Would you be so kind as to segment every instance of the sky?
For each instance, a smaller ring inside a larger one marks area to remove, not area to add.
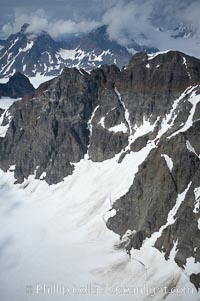
[[[170,48],[176,47],[177,41],[171,38],[169,33],[165,29],[173,29],[182,24],[187,24],[188,28],[194,32],[196,37],[200,37],[200,20],[199,16],[200,8],[200,0],[41,0],[0,0],[0,8],[1,12],[0,21],[0,37],[4,38],[18,31],[23,23],[30,23],[30,31],[38,34],[41,30],[45,30],[51,34],[54,39],[62,39],[72,35],[78,35],[86,33],[104,24],[108,24],[108,33],[111,39],[115,40],[121,44],[127,46],[133,38],[139,43],[164,49],[169,45]],[[165,34],[157,28],[165,30]],[[181,41],[179,41],[181,47]]]

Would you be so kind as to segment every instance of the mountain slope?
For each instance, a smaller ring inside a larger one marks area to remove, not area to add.
[[[3,77],[13,75],[15,71],[19,71],[28,76],[35,76],[36,74],[53,75],[59,75],[64,66],[82,68],[90,70],[103,64],[116,64],[120,67],[124,65],[128,64],[131,54],[126,48],[121,46],[115,42],[110,41],[106,32],[107,27],[103,26],[83,37],[79,39],[75,39],[70,42],[60,42],[54,41],[48,33],[44,31],[37,36],[28,32],[29,26],[28,24],[24,24],[19,32],[9,37],[4,43],[4,47],[0,51],[0,76]],[[134,42],[133,43],[131,52],[144,50],[148,52],[154,52],[158,49],[150,48],[146,48]]]
[[[76,39],[70,43],[70,48],[75,49],[80,55],[75,54],[74,60],[76,56],[77,59],[82,56],[81,60],[76,63],[73,63],[72,67],[81,67],[85,69],[93,69],[98,66],[104,64],[115,64],[119,67],[126,66],[128,63],[131,57],[134,53],[144,51],[148,53],[153,53],[158,51],[158,48],[153,48],[142,46],[134,41],[129,45],[130,50],[127,48],[120,45],[116,42],[110,40],[107,32],[108,26],[104,25],[91,32],[87,35],[82,37],[83,38]],[[66,65],[70,67],[70,63]]]
[[[164,257],[169,262],[170,272],[161,277],[159,283],[168,288],[191,281],[198,290],[199,287],[200,241],[199,216],[199,158],[200,148],[198,139],[200,112],[200,60],[182,53],[170,51],[159,55],[136,54],[130,61],[128,67],[121,70],[114,66],[103,66],[94,70],[89,74],[83,70],[65,68],[60,76],[41,85],[34,93],[13,104],[7,111],[9,118],[4,118],[3,125],[8,127],[5,137],[0,139],[0,167],[8,175],[12,175],[21,188],[30,184],[34,192],[38,184],[47,187],[52,184],[49,189],[56,194],[59,187],[66,188],[66,199],[69,192],[71,200],[76,200],[81,216],[80,221],[76,211],[72,216],[68,213],[74,210],[74,203],[62,203],[66,213],[72,224],[77,222],[79,227],[87,225],[87,220],[93,220],[88,226],[94,236],[96,230],[101,237],[101,226],[92,232],[96,219],[102,222],[102,215],[109,229],[121,237],[116,243],[116,249],[125,249],[136,258],[142,259],[143,273],[139,267],[140,274],[145,273],[144,269],[149,272],[147,279],[155,285],[157,268],[156,258],[165,265]],[[126,267],[122,264],[124,275],[128,282],[129,271],[138,277],[127,262]],[[85,174],[87,180],[80,189],[83,194],[78,197],[73,189],[79,190],[75,183],[82,183]],[[177,300],[172,295],[161,292],[162,298]],[[107,269],[104,277],[112,277]],[[76,181],[80,172],[82,176],[80,181]],[[181,300],[188,300],[188,296],[184,295]],[[93,188],[93,182],[99,184]]]
[[[0,54],[0,67],[2,76],[6,76],[11,75],[17,71],[21,72],[32,77],[36,72],[43,73],[46,71],[46,63],[53,68],[55,64],[57,67],[57,59],[55,55],[58,48],[57,44],[46,32],[42,32],[39,36],[35,36],[31,34],[27,34],[26,31],[29,25],[28,24],[24,24],[19,32],[10,36],[6,41],[4,48],[1,49]]]
[[[135,147],[133,143],[135,139],[134,130],[148,123],[155,135],[165,115],[168,114],[173,103],[187,87],[195,85],[199,82],[200,72],[199,60],[177,52],[169,52],[165,54],[152,57],[145,54],[136,54],[130,62],[129,66],[121,71],[115,66],[103,66],[93,71],[89,74],[82,70],[65,68],[60,76],[43,84],[34,92],[33,96],[25,98],[22,102],[17,102],[10,109],[10,113],[13,117],[8,138],[13,137],[12,128],[24,128],[23,133],[15,130],[15,142],[12,146],[14,157],[16,153],[15,146],[20,148],[19,161],[23,162],[23,154],[29,157],[29,161],[35,164],[25,172],[21,166],[16,165],[16,173],[20,172],[22,180],[35,170],[37,166],[42,166],[37,172],[38,177],[43,171],[47,172],[47,180],[55,167],[56,171],[55,179],[48,179],[49,184],[62,180],[68,173],[66,167],[72,172],[72,162],[78,162],[88,150],[88,154],[93,161],[101,161],[111,158],[116,154]],[[32,124],[37,124],[38,134],[36,135],[39,141],[33,139],[36,133],[32,131]],[[12,151],[4,149],[2,156],[11,155]],[[23,144],[23,139],[28,140],[30,144],[35,143],[35,147]],[[62,166],[62,156],[64,152],[67,157],[65,161],[66,166]],[[1,147],[7,146],[11,143],[5,142]],[[63,171],[59,174],[59,163]],[[18,144],[19,137],[23,147]],[[92,128],[92,136],[90,132],[90,127]],[[44,154],[43,159],[39,153]],[[90,121],[91,126],[87,126]],[[3,165],[4,160],[0,160]],[[187,121],[183,118],[182,122]],[[45,134],[45,140],[42,139]]]

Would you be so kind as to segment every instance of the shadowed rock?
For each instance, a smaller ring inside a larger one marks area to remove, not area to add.
[[[8,82],[4,84],[0,84],[0,97],[4,96],[13,98],[17,98],[22,97],[34,91],[35,90],[34,88],[27,77],[21,73],[20,72],[16,72],[13,76],[10,77]]]

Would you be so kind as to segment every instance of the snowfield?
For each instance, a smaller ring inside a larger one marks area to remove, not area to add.
[[[6,110],[15,102],[19,100],[21,98],[16,99],[8,97],[3,97],[1,98],[0,99],[0,108]]]
[[[124,250],[115,250],[114,245],[119,242],[119,237],[107,229],[105,224],[112,202],[126,193],[133,180],[134,174],[137,170],[135,162],[138,162],[140,156],[144,158],[146,154],[133,153],[126,156],[122,163],[118,164],[116,158],[100,163],[94,163],[89,160],[84,159],[77,164],[73,175],[68,177],[61,183],[49,187],[44,181],[36,180],[31,176],[21,185],[13,185],[13,175],[14,165],[8,173],[0,172],[0,224],[1,228],[0,239],[0,259],[1,271],[0,278],[1,288],[0,292],[1,300],[7,301],[14,300],[18,301],[33,300],[53,300],[57,301],[66,299],[71,301],[82,300],[161,300],[166,295],[165,287],[187,288],[187,293],[178,293],[178,300],[199,300],[193,285],[189,283],[188,275],[178,267],[172,258],[166,262],[163,255],[156,249],[152,247],[155,238],[159,233],[146,240],[141,250],[133,250],[131,260]],[[99,294],[92,293],[78,294],[78,288],[88,286],[99,290]],[[177,293],[168,294],[167,300],[177,300]],[[63,287],[68,288],[68,293],[64,297],[59,293]],[[52,296],[45,294],[44,285],[53,291]],[[53,286],[60,286],[59,290],[53,290]],[[32,294],[26,291],[30,289],[31,285]],[[131,288],[137,290],[128,293]],[[72,291],[76,288],[76,294]],[[125,289],[126,293],[122,294]]]
[[[169,213],[167,223],[163,225],[158,233],[154,233],[150,239],[146,239],[141,250],[131,250],[131,259],[124,250],[115,249],[115,245],[119,243],[119,236],[107,229],[106,222],[109,216],[113,216],[116,212],[110,210],[114,202],[128,191],[141,164],[156,145],[153,140],[144,148],[138,152],[126,155],[122,162],[118,164],[119,154],[112,159],[97,163],[90,161],[87,155],[80,162],[75,164],[75,169],[72,175],[65,178],[63,182],[50,186],[44,181],[34,179],[34,175],[30,176],[23,184],[14,184],[15,180],[13,174],[15,166],[11,166],[7,174],[0,170],[0,297],[2,301],[30,301],[34,300],[43,301],[51,300],[56,301],[64,300],[75,301],[83,300],[124,301],[135,301],[148,300],[159,301],[163,300],[172,301],[199,301],[199,295],[189,280],[190,272],[199,272],[199,266],[195,265],[192,259],[189,259],[186,271],[179,268],[173,260],[176,253],[176,241],[169,260],[165,262],[164,255],[153,246],[156,239],[169,224],[173,224],[175,215],[184,199],[190,185],[178,196],[176,204]],[[176,102],[169,115],[163,123],[158,135],[159,137],[168,130],[170,121],[176,108]],[[134,135],[129,127],[130,138],[139,137],[142,132],[147,132],[147,123],[144,127],[134,129]],[[171,171],[173,163],[165,156],[166,163]],[[129,125],[129,114],[126,108],[127,125]],[[92,134],[92,116],[89,123]]]
[[[38,74],[35,74],[37,75],[33,77],[29,77],[29,79],[31,83],[34,87],[35,89],[38,88],[41,83],[48,81],[56,77],[57,76],[46,76]]]

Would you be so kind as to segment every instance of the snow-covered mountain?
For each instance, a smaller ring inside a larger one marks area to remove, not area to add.
[[[88,72],[74,68],[65,68],[60,76],[44,83],[31,94],[16,102],[10,107],[5,107],[6,100],[2,98],[0,151],[0,223],[1,271],[0,280],[2,301],[25,301],[31,293],[30,299],[36,295],[41,300],[49,300],[49,294],[45,293],[45,286],[53,289],[52,300],[63,300],[62,291],[56,289],[54,285],[64,288],[68,298],[74,301],[83,300],[83,295],[77,292],[78,288],[90,286],[94,289],[85,292],[85,300],[124,301],[134,300],[198,301],[200,284],[200,144],[199,140],[200,118],[200,60],[180,52],[169,52],[151,55],[140,53],[132,57],[128,66],[121,69],[106,65]],[[95,287],[99,290],[100,300],[95,292]]]
[[[194,36],[195,34],[194,30],[191,29],[188,25],[184,24],[180,24],[180,25],[176,27],[171,29],[157,28],[158,31],[166,33],[164,32],[166,32],[172,37],[175,39],[180,38],[188,39],[189,38]]]
[[[106,31],[107,27],[103,26],[81,38],[77,38],[69,42],[60,42],[54,41],[48,33],[44,31],[37,35],[32,34],[28,32],[29,24],[24,24],[19,32],[10,36],[6,41],[2,41],[0,52],[0,76],[3,77],[12,75],[17,71],[21,72],[28,76],[35,76],[36,74],[53,75],[59,75],[64,66],[82,68],[90,70],[103,64],[115,64],[120,67],[128,64],[129,61],[133,53],[141,51],[146,51],[150,53],[157,51],[157,49],[141,46],[134,41],[130,44],[129,50],[113,41],[110,41]]]
[[[46,72],[52,68],[52,70],[58,68],[56,54],[59,49],[58,45],[46,32],[42,32],[39,36],[35,36],[31,34],[25,34],[28,27],[28,24],[24,24],[19,32],[10,36],[5,42],[5,46],[1,49],[0,54],[0,68],[2,77],[14,74],[17,70],[27,75],[32,76],[37,73],[42,73]]]
[[[173,29],[174,30],[168,31],[170,32],[172,37],[177,38],[183,38],[187,39],[195,35],[195,32],[188,26],[184,24],[183,24],[179,26],[178,27]]]

